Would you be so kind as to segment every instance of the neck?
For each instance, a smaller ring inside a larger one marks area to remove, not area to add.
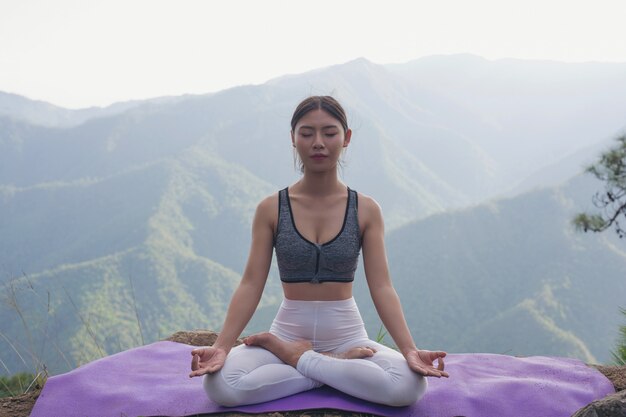
[[[298,181],[298,190],[303,193],[316,196],[325,196],[345,190],[346,186],[338,178],[337,171],[336,169],[328,172],[316,172],[314,173],[305,171],[304,175],[300,181]]]

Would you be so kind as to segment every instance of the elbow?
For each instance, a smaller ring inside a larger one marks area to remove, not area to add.
[[[260,300],[265,286],[265,280],[258,279],[252,278],[247,278],[245,274],[238,286],[237,291],[245,294],[250,297]]]
[[[389,297],[398,297],[397,293],[391,283],[386,283],[384,284],[374,285],[370,285],[369,288],[372,299],[376,302],[378,300],[385,301],[389,300]]]

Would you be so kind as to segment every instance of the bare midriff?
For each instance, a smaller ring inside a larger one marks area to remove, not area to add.
[[[293,300],[314,301],[331,301],[344,300],[352,297],[352,283],[327,282],[319,283],[308,283],[282,283],[285,298]]]

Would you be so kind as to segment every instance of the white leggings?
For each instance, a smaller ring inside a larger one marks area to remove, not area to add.
[[[428,387],[426,378],[412,371],[401,353],[369,339],[354,298],[337,301],[305,301],[284,299],[270,329],[271,333],[285,341],[308,340],[313,344],[313,349],[304,353],[299,360],[296,368],[286,364],[269,351],[261,347],[240,345],[231,350],[223,367],[218,373],[204,375],[204,388],[210,399],[223,406],[236,406],[264,402],[319,387],[325,384],[353,396],[377,403],[395,406],[405,406],[413,403],[422,397]],[[353,348],[370,346],[377,351],[372,357],[361,359],[338,359],[317,352],[340,354]]]

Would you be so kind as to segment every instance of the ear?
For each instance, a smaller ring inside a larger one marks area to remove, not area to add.
[[[290,131],[291,136],[292,146],[295,147],[295,138],[293,130]]]
[[[343,147],[347,147],[350,142],[352,133],[351,129],[349,129],[345,132],[344,139]]]

